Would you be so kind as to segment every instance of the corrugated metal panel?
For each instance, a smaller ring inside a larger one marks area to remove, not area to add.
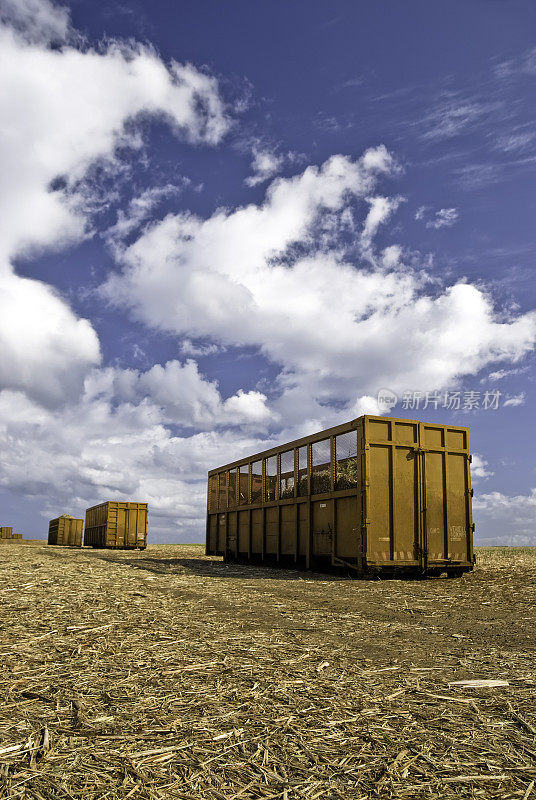
[[[102,548],[133,549],[145,549],[147,542],[147,527],[148,503],[109,501],[90,508],[86,512],[84,539],[84,545]]]
[[[473,567],[469,437],[467,428],[384,417],[365,416],[355,420],[210,471],[206,546],[207,554],[221,554],[229,558],[301,563],[308,567],[326,564],[351,566],[359,573],[396,571],[435,574],[446,571],[453,575]],[[239,499],[232,486],[236,476],[249,477],[249,485],[242,479]],[[245,509],[244,497],[250,498]]]
[[[5,539],[11,539],[13,535],[13,531],[12,527],[2,526],[4,527],[0,527],[0,538]]]

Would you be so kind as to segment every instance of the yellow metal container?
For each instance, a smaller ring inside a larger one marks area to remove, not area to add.
[[[0,538],[3,539],[9,539],[13,538],[13,531],[12,527],[8,527],[4,526],[0,528]]]
[[[15,540],[22,540],[23,536],[22,534],[18,533],[17,534],[13,534],[12,537]]]
[[[148,503],[109,501],[87,509],[85,521],[84,545],[96,548],[138,549],[145,549],[147,542]]]
[[[84,520],[72,517],[71,515],[65,514],[49,522],[48,544],[53,545],[73,546],[82,547],[82,535]]]
[[[350,422],[209,471],[206,552],[237,560],[303,564],[307,568],[335,565],[353,569],[359,575],[379,573],[456,574],[473,569],[473,532],[468,428],[387,417],[364,416]]]

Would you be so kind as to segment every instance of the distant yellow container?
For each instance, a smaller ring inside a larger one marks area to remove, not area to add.
[[[13,536],[11,537],[16,540],[22,540],[23,536],[23,535],[19,533],[11,535]]]
[[[13,528],[11,527],[7,527],[3,526],[5,527],[0,527],[0,538],[3,539],[9,539],[13,538]]]
[[[147,527],[148,503],[109,501],[87,509],[85,521],[84,545],[96,548],[136,549],[145,549],[147,544]]]
[[[58,518],[49,521],[48,544],[52,545],[75,546],[81,547],[82,542],[83,519],[77,519],[65,513]]]

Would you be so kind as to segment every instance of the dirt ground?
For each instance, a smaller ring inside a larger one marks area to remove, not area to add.
[[[479,549],[476,571],[459,579],[358,581],[346,577],[223,564],[196,546],[151,546],[143,553],[49,547],[39,542],[2,542],[0,552],[0,798],[175,799],[236,800],[319,798],[516,798],[536,800],[536,549]],[[493,679],[501,684],[482,687],[451,685],[458,680]]]

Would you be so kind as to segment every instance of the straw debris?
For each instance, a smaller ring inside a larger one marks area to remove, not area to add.
[[[4,548],[0,572],[0,797],[45,800],[163,800],[292,800],[390,798],[533,798],[536,778],[535,644],[536,554],[533,550],[480,550],[477,571],[458,580],[358,582],[345,577],[224,564],[195,546],[151,546],[144,552],[83,551],[29,543],[20,548]]]

